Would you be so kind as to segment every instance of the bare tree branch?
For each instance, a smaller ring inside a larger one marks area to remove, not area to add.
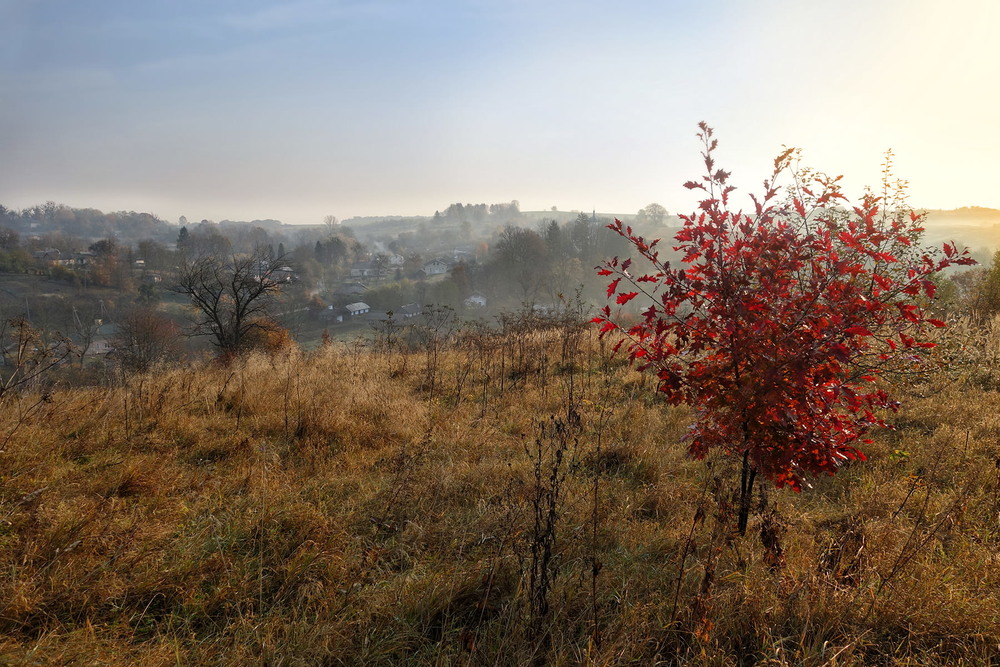
[[[223,356],[234,356],[244,351],[250,332],[268,327],[267,318],[271,304],[281,285],[275,276],[284,263],[284,257],[273,257],[269,249],[258,247],[252,253],[225,257],[207,254],[184,258],[180,268],[179,281],[170,289],[188,297],[196,310],[193,335],[207,335]]]

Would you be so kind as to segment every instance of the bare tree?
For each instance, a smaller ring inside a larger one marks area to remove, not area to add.
[[[78,356],[80,367],[83,368],[86,356],[96,338],[103,321],[98,315],[99,311],[92,303],[82,307],[83,311],[82,317],[76,306],[72,306],[72,318],[68,326],[76,335],[77,346],[75,351]]]
[[[128,310],[119,321],[118,330],[112,341],[115,352],[124,371],[143,372],[149,369],[152,365],[177,353],[179,348],[180,329],[173,321],[151,308],[139,306]]]
[[[251,332],[269,329],[268,316],[274,297],[280,288],[275,274],[285,263],[285,258],[272,256],[269,249],[259,247],[249,254],[221,256],[214,254],[203,254],[183,258],[178,281],[171,289],[188,297],[195,309],[194,335],[207,335],[223,357],[232,357],[245,351]]]
[[[0,321],[0,401],[24,388],[29,387],[43,375],[67,360],[74,351],[72,344],[67,338],[57,335],[52,339],[47,338],[43,333],[31,326],[25,318],[17,318]]]

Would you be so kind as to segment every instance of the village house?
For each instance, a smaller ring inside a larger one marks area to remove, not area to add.
[[[76,266],[88,266],[92,264],[96,257],[96,253],[89,251],[80,251],[72,254],[71,257],[61,262],[65,265]]]
[[[101,320],[95,320],[97,327],[94,332],[94,337],[87,351],[85,356],[98,356],[107,355],[115,350],[114,343],[114,339],[120,330],[117,325],[110,323],[105,323]]]
[[[346,308],[341,308],[337,306],[328,306],[320,311],[317,317],[320,321],[337,323],[342,322],[350,316]]]
[[[345,281],[334,290],[334,295],[351,296],[356,296],[362,294],[368,290],[368,288],[365,284],[358,281]]]
[[[464,300],[464,305],[469,308],[485,308],[487,304],[487,299],[482,295],[478,293],[474,293]]]
[[[32,257],[37,260],[46,262],[52,264],[59,264],[61,261],[61,253],[58,249],[52,248],[46,248],[46,249],[33,252]]]
[[[323,322],[341,323],[350,316],[349,312],[344,308],[331,305],[320,311],[317,317]]]
[[[298,277],[292,268],[288,266],[283,266],[274,270],[271,274],[272,281],[278,283],[288,283],[297,281]]]
[[[353,264],[350,268],[350,276],[353,278],[368,278],[377,276],[378,272],[377,267],[370,262],[360,262]]]
[[[283,266],[272,269],[268,261],[260,261],[257,266],[255,278],[258,282],[261,281],[263,276],[268,275],[271,283],[286,283],[298,281],[298,276],[290,266]]]
[[[436,258],[424,264],[423,269],[424,273],[428,276],[446,274],[450,267],[450,264],[445,260],[440,258]]]
[[[358,302],[354,303],[348,304],[344,307],[347,310],[350,317],[354,317],[369,313],[371,309],[369,305],[362,302]]]
[[[410,303],[401,306],[398,310],[399,316],[406,319],[410,319],[421,315],[422,311],[423,310],[419,304],[415,303]]]

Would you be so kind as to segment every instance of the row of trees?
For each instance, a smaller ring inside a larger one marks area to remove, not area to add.
[[[168,239],[176,231],[173,226],[152,214],[132,211],[106,212],[91,208],[78,209],[50,201],[43,204],[16,211],[0,205],[0,227],[5,227],[25,235],[33,234],[57,233],[88,238],[113,237],[133,242],[143,238]]]
[[[435,211],[433,218],[435,223],[444,222],[454,224],[466,222],[477,224],[489,223],[494,224],[504,224],[516,221],[521,217],[520,205],[519,201],[514,200],[508,203],[480,204],[470,204],[454,203],[450,205],[443,211]]]
[[[505,227],[493,244],[490,255],[482,268],[473,274],[472,282],[494,296],[511,298],[517,301],[554,301],[558,294],[568,294],[583,286],[596,284],[589,269],[605,257],[628,252],[627,243],[606,228],[606,221],[581,213],[573,222],[561,225],[555,220],[545,221],[535,230],[512,226]]]

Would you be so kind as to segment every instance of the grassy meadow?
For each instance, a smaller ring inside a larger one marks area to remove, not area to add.
[[[99,387],[28,393],[9,399],[0,412],[0,661],[13,664],[434,665],[872,664],[977,665],[1000,659],[1000,372],[995,373],[999,336],[986,325],[972,328],[952,346],[954,364],[931,380],[894,389],[904,408],[890,417],[896,430],[877,433],[867,462],[852,464],[797,494],[760,484],[746,537],[734,532],[739,466],[720,452],[703,462],[687,458],[683,441],[692,414],[659,401],[650,378],[609,357],[590,326],[525,319],[501,333],[473,329],[406,350],[389,338],[372,345],[335,343],[307,353],[293,349],[223,365],[162,369]]]

